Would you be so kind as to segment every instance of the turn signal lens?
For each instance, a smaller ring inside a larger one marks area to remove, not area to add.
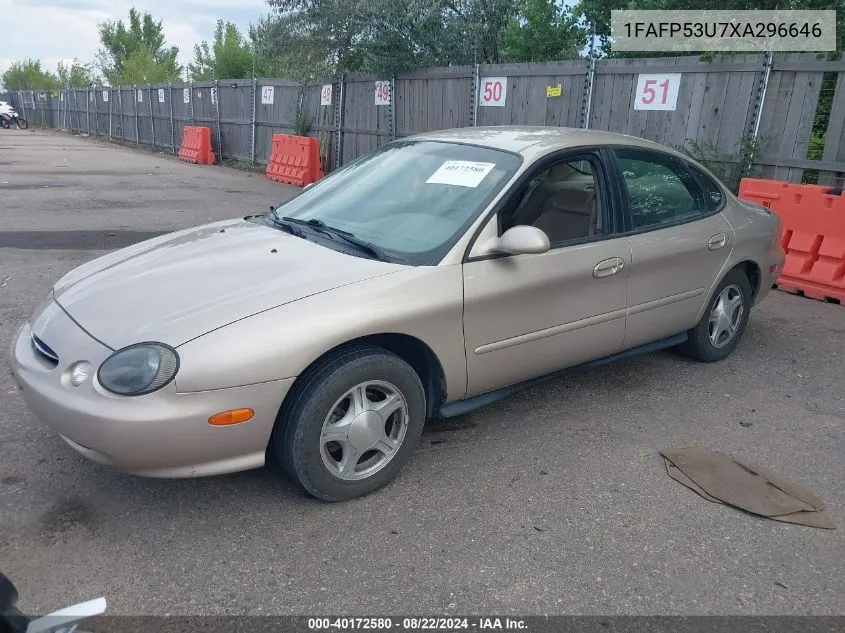
[[[211,416],[208,420],[210,425],[219,426],[233,425],[246,422],[253,418],[254,414],[254,410],[247,408],[242,408],[223,412]]]
[[[70,381],[73,386],[79,386],[89,379],[91,368],[90,364],[84,361],[73,364],[70,376]]]

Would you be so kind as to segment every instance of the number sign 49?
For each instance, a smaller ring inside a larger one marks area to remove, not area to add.
[[[332,105],[332,98],[333,84],[326,84],[322,85],[321,92],[321,100],[320,102],[322,106]]]
[[[375,106],[386,105],[390,105],[391,101],[391,85],[390,81],[375,81]]]
[[[507,77],[486,77],[480,79],[479,92],[479,106],[505,106],[507,94]]]
[[[635,95],[634,110],[666,110],[675,111],[682,73],[672,74],[639,74]]]

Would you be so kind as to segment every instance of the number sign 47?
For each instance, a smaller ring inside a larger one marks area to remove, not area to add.
[[[261,101],[262,105],[274,105],[274,86],[263,86],[261,89]]]
[[[682,73],[673,74],[642,74],[638,75],[634,104],[634,110],[666,110],[675,111]]]

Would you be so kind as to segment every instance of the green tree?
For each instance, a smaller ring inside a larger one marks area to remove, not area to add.
[[[56,76],[49,72],[42,69],[40,60],[34,59],[24,59],[24,60],[13,62],[7,70],[2,74],[2,82],[7,90],[50,90],[55,88],[57,84],[57,80]]]
[[[255,75],[262,77],[293,77],[297,75],[293,67],[307,69],[306,76],[310,73],[319,72],[320,63],[314,59],[319,59],[322,53],[317,50],[315,46],[307,46],[302,42],[302,47],[295,52],[297,58],[292,60],[290,40],[284,36],[294,34],[287,32],[287,24],[282,21],[268,17],[259,18],[258,23],[250,26],[249,35],[250,47],[255,56]],[[284,42],[286,46],[280,47],[276,44],[280,41]]]
[[[165,46],[165,38],[161,21],[156,22],[150,13],[142,14],[133,7],[129,13],[128,25],[121,19],[115,21],[109,20],[99,23],[98,28],[102,47],[98,53],[98,63],[105,78],[111,85],[137,83],[131,77],[137,77],[139,73],[150,76],[163,77],[159,81],[168,81],[180,78],[181,68],[177,62],[178,48]],[[124,68],[132,58],[132,71],[130,76]]]
[[[92,64],[82,64],[78,59],[74,58],[70,65],[60,61],[58,65],[57,76],[57,82],[59,87],[87,87],[98,84],[94,69]]]
[[[550,61],[577,58],[585,43],[587,33],[570,11],[553,0],[523,0],[519,7],[517,16],[511,20],[504,32],[503,41],[503,57],[509,62],[533,62]]]
[[[386,73],[413,67],[471,63],[475,44],[475,58],[482,63],[500,62],[503,34],[509,22],[517,13],[517,0],[267,0],[275,10],[263,25],[267,34],[266,41],[273,54],[305,67],[312,67],[317,75],[327,67],[331,72],[362,71]]]
[[[179,70],[174,68],[169,65],[160,63],[153,52],[145,47],[141,47],[132,52],[123,63],[119,84],[130,85],[153,83],[165,83],[180,80]]]
[[[254,59],[252,48],[249,41],[240,32],[235,24],[218,19],[213,42],[204,41],[194,47],[194,62],[189,64],[189,70],[193,80],[208,80],[216,78],[246,78],[252,76]]]

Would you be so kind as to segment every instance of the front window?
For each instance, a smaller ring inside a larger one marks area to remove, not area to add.
[[[358,239],[373,244],[396,260],[420,264],[436,264],[463,234],[472,222],[515,173],[523,160],[517,154],[477,146],[431,141],[409,141],[393,143],[346,166],[320,181],[277,209],[276,215],[305,221],[318,219],[330,227],[351,233]]]

